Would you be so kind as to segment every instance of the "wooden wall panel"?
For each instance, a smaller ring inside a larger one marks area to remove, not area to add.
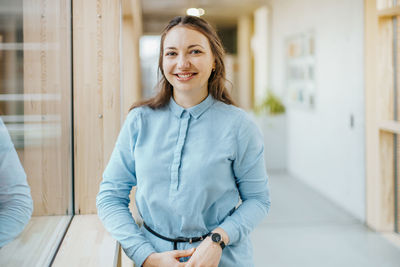
[[[397,165],[397,181],[394,181],[394,189],[396,193],[394,196],[394,200],[396,204],[397,202],[397,208],[395,205],[395,209],[397,209],[397,213],[396,211],[395,216],[397,215],[397,219],[395,220],[395,224],[397,220],[397,232],[400,233],[400,174],[399,176],[400,168],[400,136],[398,133],[396,137],[397,141],[397,149],[396,154],[397,152],[397,157],[396,162],[393,163]]]
[[[378,26],[378,60],[376,72],[378,80],[375,90],[377,90],[377,109],[378,121],[390,121],[394,119],[393,93],[394,89],[394,75],[398,75],[394,73],[393,62],[393,22],[392,18],[379,19]],[[393,231],[394,227],[394,182],[393,147],[394,143],[393,134],[385,132],[381,132],[379,136],[379,153],[380,157],[377,163],[379,167],[379,173],[377,177],[377,186],[374,190],[378,197],[378,201],[373,205],[377,205],[378,211],[376,215],[379,225],[379,231]]]
[[[131,105],[136,102],[142,99],[140,54],[140,38],[142,34],[142,25],[141,0],[121,0],[123,17],[122,22],[122,50],[121,54],[122,66],[122,113],[123,119],[125,119]],[[131,201],[129,207],[132,214],[137,223],[142,223],[135,201],[135,194],[136,188],[133,188],[130,195]],[[131,267],[135,266],[132,260],[126,256],[125,252],[120,247],[119,254],[119,259],[120,261],[118,266],[123,267]]]
[[[105,0],[74,0],[73,5],[74,49],[74,109],[75,199],[75,213],[80,214],[96,213],[95,201],[102,175],[113,149],[123,121],[132,103],[141,99],[139,44],[139,39],[141,35],[141,9],[139,0],[123,0],[119,1]],[[119,36],[121,31],[124,36]]]
[[[73,23],[74,93],[74,131],[75,179],[75,213],[80,214],[96,213],[95,199],[99,188],[103,171],[111,154],[121,125],[120,106],[121,99],[120,92],[120,1],[110,0],[73,0]]]
[[[24,104],[25,126],[24,149],[19,154],[27,175],[31,189],[34,205],[34,215],[58,215],[71,213],[72,174],[71,159],[71,91],[70,6],[70,1],[66,0],[55,1],[37,0],[24,0],[23,5],[23,30],[24,52],[23,56],[24,74],[24,93],[25,99]],[[42,119],[32,121],[32,116],[37,116]]]
[[[393,1],[379,0],[365,0],[365,72],[366,86],[365,90],[366,104],[366,172],[367,220],[367,224],[375,230],[383,232],[393,232],[395,220],[395,200],[394,145],[394,131],[396,131],[398,123],[396,122],[394,114],[394,77],[397,77],[397,82],[399,87],[399,64],[400,54],[397,52],[397,74],[393,66],[394,61],[393,46],[393,31],[395,30],[399,33],[399,26],[395,29],[393,27],[393,16],[397,14],[397,10],[391,9]],[[399,42],[399,36],[397,36],[397,42]]]
[[[238,88],[238,105],[242,108],[248,110],[253,107],[253,85],[252,83],[253,79],[252,66],[253,66],[250,40],[251,42],[252,30],[253,27],[251,17],[244,15],[238,18],[238,62],[240,62],[239,67]]]
[[[394,75],[393,64],[393,23],[391,19],[380,19],[378,25],[378,41],[377,45],[378,51],[378,60],[376,67],[376,74],[378,79],[376,87],[377,93],[377,98],[378,104],[376,112],[378,113],[378,120],[382,121],[393,120],[393,100],[393,79]]]
[[[379,193],[381,194],[380,201],[381,204],[380,209],[380,227],[381,231],[385,231],[390,232],[394,230],[394,140],[393,135],[394,134],[382,131],[380,135],[380,176],[379,174],[380,179],[379,183],[381,189]]]
[[[142,97],[140,61],[139,47],[140,43],[140,37],[142,34],[142,22],[140,0],[122,0],[122,9],[123,13],[122,28],[122,62],[123,70],[122,77],[123,101],[122,106],[124,118],[127,114],[131,105],[135,102],[141,100]]]
[[[380,186],[378,178],[379,176],[379,170],[378,166],[379,160],[379,131],[377,127],[376,100],[376,89],[377,84],[376,69],[376,65],[378,61],[377,52],[378,19],[376,11],[376,0],[365,0],[365,78],[366,82],[365,86],[366,116],[366,202],[366,214],[367,224],[375,229],[379,228],[379,196],[375,194],[375,190],[379,191]]]

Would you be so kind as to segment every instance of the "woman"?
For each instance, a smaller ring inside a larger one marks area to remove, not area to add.
[[[1,117],[0,118],[0,248],[11,242],[13,240],[21,233],[30,220],[33,210],[33,202],[31,197],[30,188],[27,182],[27,178],[7,129]]]
[[[109,163],[104,173],[97,200],[98,213],[106,228],[121,244],[128,256],[134,260],[137,266],[151,267],[194,266],[248,267],[254,265],[249,233],[266,215],[270,206],[268,185],[263,156],[263,142],[260,132],[243,111],[235,106],[225,86],[225,69],[223,59],[224,53],[222,45],[216,33],[208,23],[201,18],[186,16],[172,19],[163,32],[161,38],[159,68],[162,75],[160,83],[161,91],[153,98],[134,106],[129,113],[120,133]],[[138,209],[144,221],[144,227],[139,228],[132,218],[128,208],[130,191],[133,186],[137,186],[136,199]],[[239,206],[239,196],[242,201]]]

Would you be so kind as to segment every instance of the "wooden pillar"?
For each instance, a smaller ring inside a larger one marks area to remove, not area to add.
[[[238,24],[238,58],[239,72],[237,93],[238,97],[238,101],[239,106],[245,109],[249,109],[252,108],[253,90],[252,61],[251,48],[252,26],[252,21],[250,15],[244,15],[239,17]]]
[[[74,92],[74,140],[75,170],[75,214],[82,214],[96,213],[95,199],[99,189],[103,171],[108,161],[115,143],[121,125],[120,112],[121,97],[120,88],[120,1],[110,0],[73,0],[73,50]]]
[[[73,0],[74,66],[74,135],[75,145],[74,149],[75,161],[75,214],[85,214],[96,213],[95,199],[98,192],[103,173],[115,144],[123,121],[132,103],[140,99],[140,77],[139,40],[141,33],[141,12],[139,0]]]
[[[131,105],[135,102],[141,100],[142,94],[140,56],[139,45],[140,47],[140,38],[142,34],[142,22],[141,5],[140,0],[122,0],[123,23],[122,26],[122,67],[123,65],[122,74],[122,83],[123,101],[122,106],[124,119],[127,114]]]
[[[393,9],[392,1],[380,0],[365,0],[365,69],[366,133],[366,199],[367,203],[366,216],[368,226],[380,232],[393,232],[395,220],[395,170],[394,154],[394,134],[400,134],[400,124],[394,118],[394,78],[399,72],[399,63],[394,70],[394,39],[393,16],[399,17],[400,9]],[[397,39],[397,51],[400,48]],[[399,54],[396,61],[400,60]],[[396,83],[399,84],[399,78]]]
[[[263,6],[254,11],[254,47],[252,47],[255,55],[254,60],[254,98],[253,103],[256,105],[260,105],[265,99],[267,95],[269,84],[269,67],[270,57],[269,53],[270,49],[270,10],[267,6]]]

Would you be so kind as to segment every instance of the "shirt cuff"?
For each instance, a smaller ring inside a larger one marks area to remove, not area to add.
[[[238,228],[234,222],[228,217],[219,227],[223,229],[227,234],[229,238],[229,245],[236,243],[238,240],[239,242],[239,233]]]
[[[136,266],[140,267],[142,266],[144,261],[146,260],[149,255],[156,252],[152,245],[148,243],[145,243],[141,245],[135,251],[134,248],[129,248],[125,250],[124,248],[124,250],[128,257],[132,259],[135,262]]]

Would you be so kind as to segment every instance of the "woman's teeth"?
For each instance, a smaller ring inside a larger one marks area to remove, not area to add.
[[[194,74],[190,73],[188,74],[177,74],[178,77],[183,78],[187,78],[193,75]]]

